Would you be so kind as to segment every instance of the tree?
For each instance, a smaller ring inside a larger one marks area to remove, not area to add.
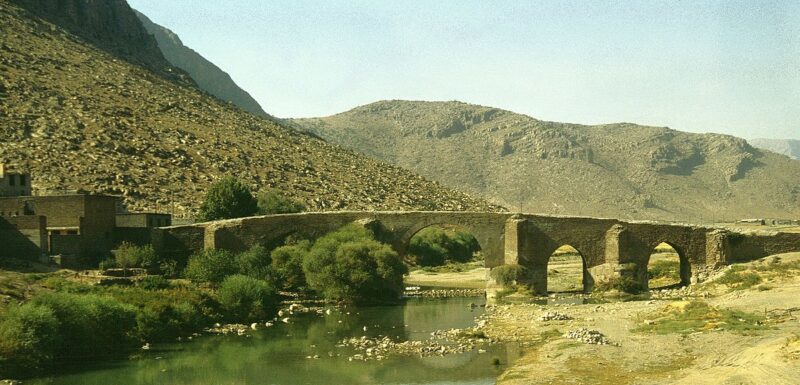
[[[255,245],[248,250],[237,255],[236,258],[236,263],[238,267],[239,274],[258,279],[269,281],[273,280],[272,261],[269,251],[264,247],[260,245]]]
[[[278,298],[277,293],[273,287],[265,281],[242,275],[232,275],[224,279],[219,290],[219,301],[228,313],[229,317],[238,322],[258,320],[263,320],[272,317],[278,304]]]
[[[303,270],[310,287],[327,299],[359,303],[372,303],[398,300],[404,286],[402,279],[407,270],[398,254],[388,246],[375,240],[369,231],[357,225],[348,225],[317,240],[304,258]]]
[[[447,261],[458,262],[467,262],[473,258],[473,254],[480,249],[478,242],[471,234],[465,232],[448,230],[437,227],[429,227],[422,230],[412,237],[409,246],[409,254],[413,256],[417,265],[422,266],[436,266],[441,265]]]
[[[305,210],[305,206],[301,203],[284,196],[278,189],[270,189],[259,193],[257,201],[259,214],[276,214],[297,213]]]
[[[234,274],[238,271],[235,261],[235,257],[231,252],[224,250],[204,250],[196,254],[190,256],[186,269],[184,273],[185,277],[195,281],[204,282],[208,282],[214,284],[218,284],[223,281],[226,276]]]
[[[308,287],[303,269],[303,261],[305,256],[311,247],[311,242],[307,240],[302,240],[296,243],[279,247],[273,250],[271,254],[272,266],[275,276],[277,285],[285,290],[294,291],[306,291]]]
[[[222,179],[212,185],[207,192],[204,200],[200,207],[198,220],[207,221],[251,216],[256,214],[258,208],[256,200],[251,193],[248,187],[233,177],[229,176]]]

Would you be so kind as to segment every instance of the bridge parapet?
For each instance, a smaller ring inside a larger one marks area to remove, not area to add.
[[[614,219],[470,212],[325,212],[273,215],[244,218],[157,229],[154,238],[154,245],[160,252],[185,256],[203,249],[224,249],[242,251],[256,244],[272,247],[279,245],[289,235],[313,239],[355,221],[371,228],[381,241],[388,243],[401,255],[405,255],[411,237],[424,228],[435,225],[456,225],[472,233],[480,244],[487,267],[493,268],[505,264],[519,264],[527,267],[530,273],[527,284],[540,293],[547,293],[547,266],[554,251],[561,246],[570,245],[580,253],[583,266],[584,291],[591,291],[595,283],[628,276],[647,288],[647,267],[651,253],[658,244],[666,242],[677,251],[681,264],[681,281],[685,284],[701,281],[706,270],[734,262],[750,260],[781,252],[800,251],[800,234],[780,233],[741,234],[708,227],[652,222],[625,222]]]

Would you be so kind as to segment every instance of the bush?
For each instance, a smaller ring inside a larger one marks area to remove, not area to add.
[[[236,273],[237,269],[235,262],[235,257],[231,252],[224,250],[205,250],[189,257],[188,264],[184,273],[185,277],[197,282],[208,282],[213,284],[217,284],[223,281],[226,276]]]
[[[714,283],[728,285],[731,290],[738,290],[747,289],[756,285],[762,282],[762,278],[758,273],[751,271],[745,271],[745,269],[738,266],[734,266],[729,269],[719,278]]]
[[[271,189],[260,193],[259,193],[257,201],[258,211],[261,214],[279,214],[296,213],[305,211],[305,206],[301,203],[284,196],[278,189]]]
[[[273,281],[272,261],[269,250],[268,252],[263,246],[257,245],[252,247],[247,251],[241,253],[236,256],[236,262],[239,274],[262,280],[269,281]]]
[[[444,264],[446,261],[463,262],[471,260],[475,252],[480,249],[477,241],[470,233],[449,231],[436,227],[430,227],[422,230],[412,237],[410,241],[408,253],[414,257],[415,263],[420,266],[436,266]]]
[[[169,288],[170,286],[169,280],[168,280],[161,276],[147,276],[138,281],[137,285],[141,288],[147,290],[159,290]]]
[[[171,285],[154,293],[142,287],[110,287],[103,290],[121,303],[134,306],[137,310],[135,334],[143,341],[149,342],[171,340],[179,336],[185,336],[201,329],[220,317],[220,308],[218,302],[205,292],[197,289],[190,285]]]
[[[303,269],[303,261],[305,256],[309,251],[311,246],[311,242],[304,240],[291,245],[282,246],[273,250],[271,254],[272,266],[275,276],[275,281],[281,289],[292,291],[308,291],[308,286]]]
[[[53,353],[56,361],[63,359],[87,359],[105,357],[119,357],[138,343],[135,332],[136,320],[136,309],[129,305],[123,304],[110,297],[90,294],[82,295],[59,293],[48,293],[35,298],[31,304],[49,308],[58,322],[57,333],[59,337],[59,344],[55,345]]]
[[[652,263],[648,268],[648,274],[650,279],[665,278],[671,278],[680,280],[680,261],[663,260],[659,260]]]
[[[621,277],[615,277],[608,280],[595,282],[594,290],[600,292],[604,291],[615,290],[626,293],[635,294],[642,292],[643,288],[641,284],[633,278],[628,276]]]
[[[502,265],[492,269],[490,273],[491,277],[499,284],[504,287],[509,288],[513,287],[517,282],[525,277],[527,273],[527,269],[523,266],[519,265]]]
[[[98,265],[99,270],[106,270],[119,267],[119,265],[115,259],[113,258],[106,258],[108,259],[101,260]]]
[[[208,191],[203,202],[200,207],[198,219],[202,221],[209,221],[223,219],[245,217],[255,215],[258,209],[256,200],[252,195],[248,187],[233,177],[227,177],[220,180],[211,186]]]
[[[114,259],[119,267],[124,269],[141,266],[151,272],[156,272],[158,269],[159,258],[151,245],[137,246],[128,242],[123,242],[116,250]]]
[[[59,323],[52,310],[45,306],[30,304],[26,304],[20,307],[12,307],[0,323],[0,377],[7,376],[14,376],[43,370],[54,360],[56,349],[60,344]]]
[[[359,303],[371,303],[397,300],[402,292],[403,286],[402,278],[407,269],[397,254],[389,246],[376,241],[365,228],[355,225],[348,225],[317,240],[304,258],[303,269],[310,287],[327,299]]]
[[[256,320],[263,320],[272,317],[278,304],[278,299],[275,289],[265,281],[242,275],[233,275],[226,278],[222,283],[218,293],[220,302],[227,312],[230,317],[238,322]]]

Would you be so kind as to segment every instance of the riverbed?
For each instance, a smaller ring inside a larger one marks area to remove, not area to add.
[[[518,357],[519,351],[515,343],[489,344],[464,353],[422,357],[417,355],[389,355],[381,359],[353,360],[353,356],[362,353],[341,344],[344,339],[364,336],[371,338],[388,336],[394,341],[422,341],[430,339],[432,331],[471,327],[483,312],[484,297],[467,298],[407,298],[402,305],[356,308],[329,308],[330,312],[306,314],[291,318],[288,324],[280,323],[238,336],[205,335],[180,342],[153,345],[138,358],[123,361],[88,364],[79,360],[64,365],[83,367],[58,376],[28,380],[26,384],[82,385],[133,384],[185,385],[192,384],[406,384],[493,384],[506,367]]]

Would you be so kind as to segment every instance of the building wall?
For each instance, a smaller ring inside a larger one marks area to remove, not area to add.
[[[0,217],[0,254],[0,258],[8,258],[37,260],[48,247],[48,240],[46,228],[46,218],[42,216],[18,216],[9,218]]]
[[[116,227],[127,228],[143,228],[164,227],[171,226],[172,223],[171,214],[155,213],[125,213],[116,215]]]
[[[9,173],[5,172],[4,166],[0,163],[0,196],[20,196],[22,195],[27,196],[31,195],[31,179],[30,174],[22,173]]]

